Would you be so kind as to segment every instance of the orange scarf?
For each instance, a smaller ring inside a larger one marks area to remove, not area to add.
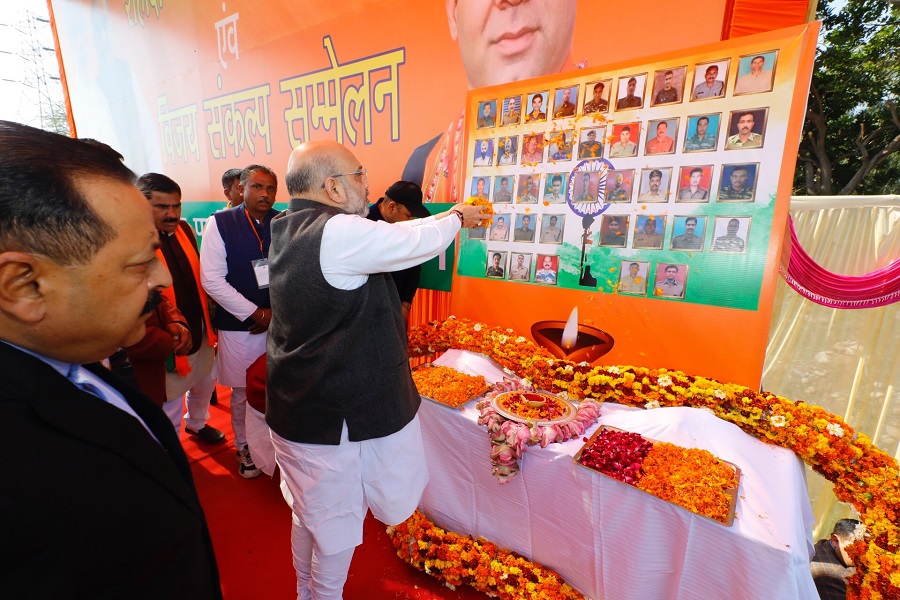
[[[199,258],[188,235],[179,223],[174,235],[181,248],[185,254],[191,266],[193,277],[199,293],[207,336],[207,344],[211,347],[215,346],[217,339],[210,320],[207,295],[200,285],[200,269]],[[175,355],[175,372],[184,378],[191,370],[187,356]],[[174,286],[170,286],[161,291],[177,308]],[[163,265],[168,269],[168,266],[161,249],[157,248],[156,255]]]

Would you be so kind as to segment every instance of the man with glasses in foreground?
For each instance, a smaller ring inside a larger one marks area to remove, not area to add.
[[[409,369],[406,332],[398,293],[388,273],[419,264],[441,253],[455,238],[461,227],[474,227],[480,223],[483,206],[456,204],[451,210],[426,218],[390,224],[366,220],[368,188],[365,172],[351,151],[334,141],[314,141],[298,145],[289,158],[286,181],[291,198],[289,208],[272,221],[271,296],[274,315],[267,347],[267,422],[270,427],[285,498],[292,509],[292,546],[300,599],[340,599],[355,546],[362,543],[363,520],[369,508],[378,519],[392,526],[401,523],[414,512],[428,478],[417,412],[420,401]]]

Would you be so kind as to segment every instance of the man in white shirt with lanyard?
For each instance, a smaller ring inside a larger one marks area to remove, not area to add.
[[[269,332],[267,422],[271,429],[285,497],[293,512],[292,545],[298,580],[298,599],[340,599],[355,546],[362,543],[362,521],[369,508],[378,519],[392,526],[404,522],[415,509],[428,478],[417,413],[420,399],[410,375],[405,328],[397,289],[387,273],[419,264],[439,254],[454,240],[461,227],[473,227],[479,224],[482,206],[458,204],[448,211],[431,217],[392,224],[365,220],[368,192],[366,171],[350,150],[333,141],[317,141],[297,146],[289,161],[286,182],[291,198],[289,209],[272,221],[271,296],[274,318]]]

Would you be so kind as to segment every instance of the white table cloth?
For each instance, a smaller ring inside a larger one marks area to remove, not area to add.
[[[585,442],[580,439],[546,447],[529,446],[517,477],[502,486],[491,474],[487,431],[478,425],[475,401],[455,410],[423,399],[420,414],[430,479],[421,502],[422,511],[437,524],[456,532],[483,537],[559,572],[566,581],[590,598],[631,599],[816,599],[817,595],[810,574],[812,513],[808,498],[803,463],[790,451],[763,443],[704,410],[689,408],[635,409],[604,403],[600,422],[686,447],[699,447],[739,466],[742,472],[734,524],[729,528],[575,464],[572,458]],[[496,380],[497,374],[469,353],[450,351],[437,362]]]

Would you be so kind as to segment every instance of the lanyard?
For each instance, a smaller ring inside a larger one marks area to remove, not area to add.
[[[253,222],[248,212],[245,207],[244,212],[254,234],[257,238],[259,242],[260,253],[264,258],[264,244],[262,238],[260,237],[256,227]]]

